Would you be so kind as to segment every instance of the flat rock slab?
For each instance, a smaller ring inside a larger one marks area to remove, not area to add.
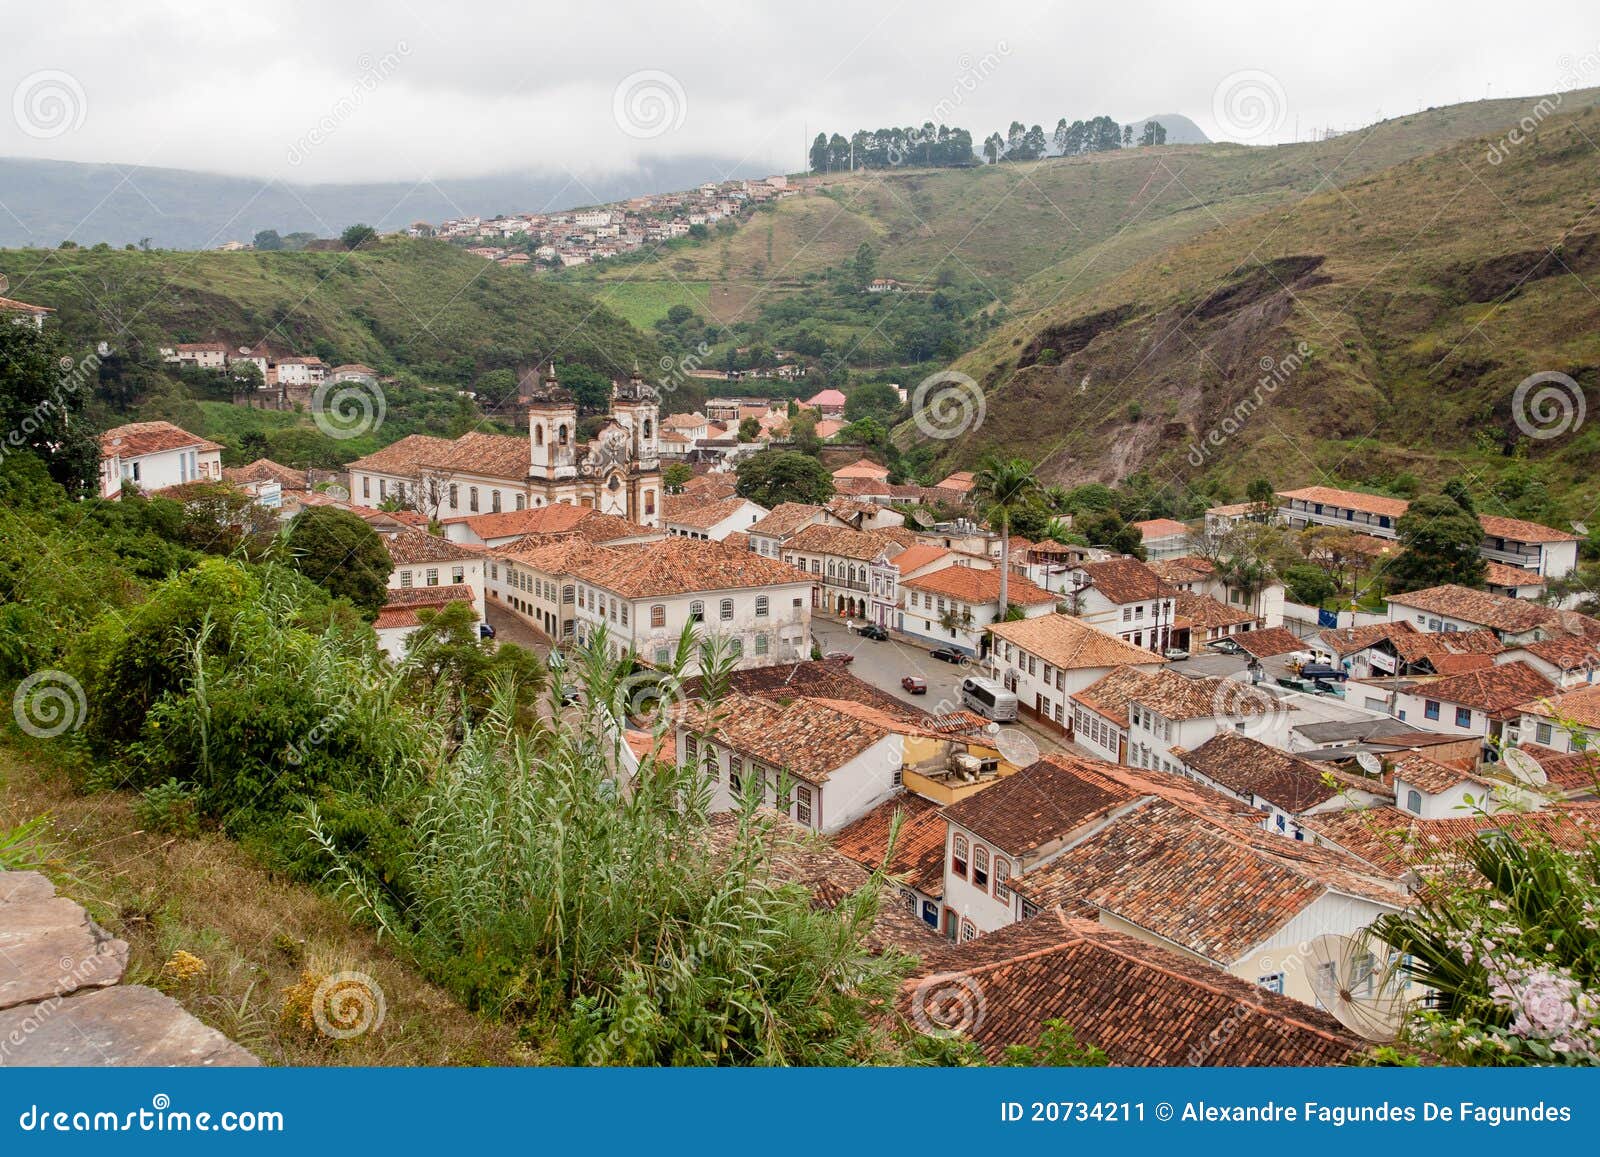
[[[94,923],[79,904],[57,895],[50,880],[37,872],[0,872],[0,1066],[84,1066],[259,1065],[257,1058],[187,1012],[178,1002],[149,987],[119,985],[128,962],[128,945]]]
[[[0,1012],[0,1066],[254,1066],[260,1063],[252,1054],[189,1014],[176,1000],[145,986],[129,985],[92,990]]]
[[[50,881],[38,873],[0,872],[0,1010],[62,996],[78,990],[116,984],[122,977],[128,961],[128,946],[95,924],[81,906],[68,898],[56,896]]]

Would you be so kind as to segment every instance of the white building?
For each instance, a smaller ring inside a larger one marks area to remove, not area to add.
[[[695,494],[667,495],[663,500],[662,523],[669,535],[715,541],[722,541],[735,532],[747,532],[770,512],[766,508],[737,495],[709,500]]]
[[[1174,592],[1150,567],[1130,556],[1078,564],[1067,576],[1067,593],[1064,597],[1067,611],[1086,622],[1137,646],[1159,653],[1171,646],[1175,615]]]
[[[221,480],[221,446],[164,420],[129,424],[106,430],[100,437],[101,462],[100,469],[101,495],[110,498],[118,493],[123,482],[129,482],[145,492],[199,480]]]
[[[487,556],[482,548],[457,543],[417,528],[405,527],[383,535],[394,567],[388,582],[391,591],[427,590],[442,587],[460,588],[471,591],[471,601],[476,618],[481,622],[485,615],[485,565]]]
[[[902,602],[898,614],[898,630],[937,646],[952,648],[970,656],[983,657],[988,647],[988,627],[1006,618],[1006,608],[1000,607],[1000,570],[953,564],[899,582]],[[1058,597],[1041,589],[1021,575],[1012,574],[1008,579],[1007,598],[1009,605],[1018,609],[1025,619],[1054,613]]]
[[[719,542],[670,537],[660,542],[604,548],[603,556],[585,560],[583,572],[573,576],[575,633],[578,643],[587,643],[603,626],[613,655],[635,654],[645,662],[661,667],[670,662],[684,628],[691,623],[699,634],[719,636],[730,649],[741,669],[803,659],[810,651],[810,580],[792,567]]]
[[[39,306],[0,296],[0,315],[9,318],[13,324],[31,326],[37,330],[42,330],[47,316],[55,311],[51,308]]]
[[[1029,619],[992,624],[988,629],[992,639],[989,655],[995,677],[1017,696],[1022,711],[1073,738],[1074,711],[1071,697],[1117,668],[1131,667],[1146,674],[1158,670],[1165,663],[1159,656],[1071,617],[1056,612]]]

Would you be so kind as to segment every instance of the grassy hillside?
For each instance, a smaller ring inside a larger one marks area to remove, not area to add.
[[[0,250],[0,272],[10,280],[9,296],[53,307],[66,336],[88,346],[105,340],[120,349],[134,339],[152,346],[179,341],[224,340],[242,345],[264,339],[302,353],[315,353],[331,363],[360,362],[427,383],[470,386],[487,370],[524,369],[553,356],[618,376],[658,360],[657,344],[604,306],[527,271],[497,267],[440,241],[389,241],[370,251],[325,253],[129,251],[105,249]]]
[[[1600,377],[1600,227],[1595,178],[1600,119],[1590,93],[1565,95],[1560,110],[1496,164],[1487,159],[1497,132],[1238,220],[1206,213],[1209,231],[1090,286],[1076,285],[1057,303],[1014,321],[957,364],[988,390],[986,422],[947,448],[945,460],[968,462],[992,447],[1030,455],[1052,481],[1111,480],[1144,468],[1166,484],[1221,477],[1233,483],[1260,472],[1281,483],[1392,483],[1409,474],[1425,483],[1460,473],[1483,491],[1504,480],[1512,493],[1534,492],[1518,513],[1590,518],[1599,492],[1600,434],[1593,419],[1551,437],[1531,436],[1550,424],[1513,408],[1516,386],[1537,371],[1571,374],[1594,403]],[[1343,140],[1361,158],[1368,145]]]
[[[1221,144],[1164,146],[1022,165],[859,173],[809,180],[804,193],[754,215],[731,234],[716,233],[701,243],[677,243],[644,260],[568,269],[561,278],[589,289],[637,322],[653,322],[679,301],[724,324],[755,318],[762,303],[784,295],[852,256],[864,241],[875,247],[879,274],[915,284],[930,282],[941,269],[978,278],[1012,315],[1045,307],[1063,290],[1090,286],[1148,254],[1223,224],[1294,201],[1327,184],[1344,185],[1459,141],[1502,131],[1528,112],[1532,100],[1511,99],[1469,103],[1396,118],[1334,140],[1268,148]],[[1564,95],[1567,109],[1600,100],[1600,89]]]

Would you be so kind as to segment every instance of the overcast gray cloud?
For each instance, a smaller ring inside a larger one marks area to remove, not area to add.
[[[10,115],[0,114],[0,155],[171,166],[311,181],[415,179],[537,169],[614,174],[645,160],[698,154],[792,170],[800,166],[806,133],[945,119],[981,137],[1018,119],[1053,126],[1058,118],[1184,113],[1215,138],[1275,143],[1439,104],[1600,84],[1600,4],[1566,2],[1519,14],[1502,3],[1283,3],[1082,5],[932,0],[897,4],[810,0],[805,4],[641,3],[523,6],[512,3],[339,3],[286,0],[58,2],[24,22],[9,20],[0,47],[0,97],[10,96]]]

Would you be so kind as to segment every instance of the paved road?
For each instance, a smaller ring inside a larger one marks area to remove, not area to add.
[[[929,657],[928,648],[902,642],[896,639],[878,642],[848,633],[842,621],[813,616],[811,630],[824,652],[844,651],[856,656],[849,669],[853,675],[923,709],[933,711],[942,701],[951,707],[959,706],[958,684],[962,676],[970,671],[977,671],[976,665],[958,665],[941,662]],[[927,695],[912,696],[901,687],[899,679],[908,674],[920,675],[928,681]]]
[[[491,601],[486,601],[486,620],[496,631],[496,641],[502,643],[514,643],[544,657],[550,649],[547,637],[525,622],[513,612]]]

